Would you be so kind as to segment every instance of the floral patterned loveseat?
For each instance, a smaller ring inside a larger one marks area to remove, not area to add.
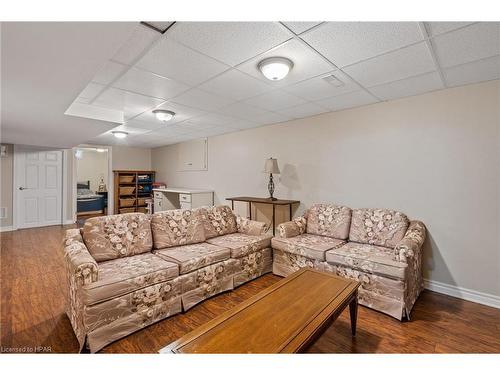
[[[310,267],[326,271],[361,282],[359,293],[359,303],[392,316],[401,320],[405,315],[408,319],[411,310],[423,286],[421,262],[422,256],[422,247],[426,234],[426,228],[421,221],[409,221],[406,215],[400,212],[386,209],[351,209],[347,207],[330,204],[315,204],[304,215],[278,226],[278,236],[272,239],[273,257],[273,273],[282,276],[286,276],[302,267]]]
[[[227,205],[189,210],[172,210],[149,215],[135,213],[107,216],[88,219],[82,229],[71,229],[66,232],[63,249],[68,285],[67,312],[81,349],[85,347],[95,352],[112,342],[146,326],[172,315],[185,311],[201,301],[214,295],[234,288],[265,273],[271,272],[272,267],[271,236],[266,234],[268,228],[266,224],[235,216]]]

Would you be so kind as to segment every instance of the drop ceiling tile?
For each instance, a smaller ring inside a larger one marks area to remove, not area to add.
[[[140,121],[135,119],[131,119],[133,120],[127,120],[125,123],[126,126],[129,126],[134,128],[147,130],[149,131],[157,129],[165,125],[159,121],[151,122]]]
[[[249,105],[242,102],[238,102],[232,104],[217,111],[219,113],[227,116],[232,117],[243,120],[253,121],[255,116],[264,115],[268,112],[262,109]]]
[[[173,41],[170,37],[163,39],[159,42],[137,63],[137,67],[189,85],[196,85],[213,77],[228,69],[227,66],[193,50]]]
[[[473,22],[426,22],[427,29],[430,35],[433,36],[439,35],[471,24]]]
[[[163,100],[142,95],[129,92],[114,88],[107,88],[93,103],[94,105],[106,108],[118,110],[124,112],[125,118],[130,118],[155,107],[164,102]]]
[[[341,67],[403,47],[424,39],[416,22],[328,22],[301,36],[304,40],[338,66]]]
[[[259,126],[264,125],[285,122],[290,120],[294,118],[293,117],[285,114],[269,112],[263,115],[255,116],[253,122]],[[254,127],[254,125],[250,125],[246,126],[243,124],[237,124],[235,125],[239,128],[245,128]]]
[[[180,122],[180,123],[173,124],[169,124],[161,128],[159,128],[147,134],[154,135],[156,135],[160,137],[173,136],[177,136],[189,134],[192,132],[188,128],[184,127],[184,122]]]
[[[163,109],[172,111],[176,114],[171,120],[166,123],[163,123],[157,119],[155,115],[152,112],[152,110],[147,111],[134,118],[133,121],[136,121],[154,126],[158,124],[166,126],[182,122],[188,119],[206,114],[205,111],[176,103],[168,101],[155,108],[156,109]]]
[[[278,110],[306,103],[304,99],[297,97],[282,90],[275,90],[243,101],[243,103],[253,106],[258,107],[265,110],[272,111],[278,111]]]
[[[192,133],[193,132],[198,132],[203,131],[209,129],[215,128],[218,126],[211,124],[199,122],[194,122],[190,119],[183,122],[182,121],[182,126],[188,131]]]
[[[500,79],[500,56],[496,56],[489,58],[453,67],[444,69],[443,73],[445,77],[446,82],[449,87],[468,84],[496,79]]]
[[[98,83],[90,82],[85,88],[79,95],[80,100],[81,99],[93,100],[106,86]]]
[[[212,128],[201,130],[199,132],[198,137],[209,137],[216,136],[229,133],[232,132],[239,131],[240,129],[227,128],[221,127],[214,127],[216,128]]]
[[[130,138],[133,139],[134,143],[143,147],[158,147],[165,144],[166,140],[168,140],[168,138],[172,138],[174,136],[167,136],[164,134],[155,134],[152,132],[144,134],[143,134],[132,137]]]
[[[232,66],[234,66],[275,46],[289,39],[290,35],[278,23],[272,22],[178,22],[168,33],[168,37],[206,55]]]
[[[500,22],[480,22],[462,29],[457,30],[437,37],[433,39],[434,48],[440,65],[444,68],[470,62],[500,54]]]
[[[189,89],[189,86],[147,71],[136,68],[131,68],[128,72],[123,75],[120,79],[113,84],[114,87],[133,92],[153,97],[164,99],[166,100],[176,96]]]
[[[430,72],[435,70],[435,65],[426,44],[422,42],[418,44],[383,55],[348,67],[343,70],[355,80],[362,85],[369,87],[410,77],[425,73]]]
[[[131,65],[139,58],[153,45],[155,41],[162,37],[159,33],[143,25],[138,24],[132,35],[113,57],[113,60],[124,64]]]
[[[313,103],[306,103],[301,105],[289,108],[278,111],[278,113],[283,114],[291,118],[297,119],[312,116],[323,113],[329,112],[329,110],[317,104]]]
[[[381,99],[388,100],[400,98],[424,93],[444,88],[443,84],[439,75],[437,72],[434,72],[425,74],[377,86],[371,87],[368,90]]]
[[[312,78],[283,88],[283,90],[290,93],[307,100],[314,101],[359,90],[360,88],[358,84],[353,81],[346,75],[340,71],[335,71],[327,74]]]
[[[220,96],[197,89],[192,89],[172,99],[173,102],[200,109],[210,111],[218,109],[226,106],[236,101],[235,100],[224,98]]]
[[[377,102],[378,101],[365,91],[359,91],[355,92],[337,96],[316,102],[321,106],[328,108],[333,111],[351,108],[365,105]]]
[[[245,99],[272,90],[272,86],[239,71],[234,69],[232,69],[212,79],[199,86],[200,89],[237,101]]]
[[[207,114],[200,116],[192,118],[188,121],[192,124],[200,126],[219,127],[235,127],[235,123],[250,123],[250,122],[232,117],[223,115],[216,113],[207,113]]]
[[[110,61],[108,61],[100,70],[94,77],[92,81],[100,84],[107,85],[114,81],[117,77],[121,75],[128,67],[125,65]]]
[[[269,84],[273,87],[282,87],[331,71],[334,67],[317,54],[298,40],[290,40],[282,45],[262,55],[252,59],[237,67],[237,69],[255,77],[260,80]],[[263,59],[276,56],[283,57],[290,59],[294,64],[288,75],[284,79],[277,81],[271,81],[265,78],[259,70],[258,65]]]
[[[126,145],[126,138],[124,139],[119,139],[113,136],[110,132],[106,132],[88,140],[86,143],[88,144],[103,145]]]
[[[176,143],[179,143],[189,141],[194,139],[201,138],[196,134],[183,134],[185,135],[180,135],[175,137],[173,141]]]
[[[152,132],[145,135],[144,137],[136,138],[137,142],[143,147],[153,148],[158,147],[164,146],[169,144],[173,144],[179,142],[178,139],[185,139],[186,135],[182,135],[174,132],[169,133],[162,133]]]
[[[72,105],[76,103],[81,104],[87,104],[92,100],[87,98],[81,97],[77,97],[70,107],[69,106],[65,113],[65,114],[72,115],[73,115],[71,112]]]
[[[102,107],[90,104],[88,99],[81,99],[77,98],[68,108],[64,113],[66,115],[80,117],[121,124],[124,122],[124,112],[121,110],[116,110]]]
[[[322,22],[302,22],[296,21],[298,22],[283,22],[283,25],[284,24],[296,34],[300,34],[310,29],[315,26],[320,24]]]

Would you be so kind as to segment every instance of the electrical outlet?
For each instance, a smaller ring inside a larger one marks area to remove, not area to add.
[[[4,219],[8,216],[7,215],[6,207],[0,207],[0,219]]]

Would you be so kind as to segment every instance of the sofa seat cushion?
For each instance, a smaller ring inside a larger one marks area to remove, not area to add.
[[[209,265],[231,258],[230,257],[231,250],[230,249],[203,242],[204,243],[193,244],[157,250],[154,253],[163,259],[178,265],[180,274],[184,274]]]
[[[272,235],[267,234],[257,235],[251,235],[240,233],[234,233],[212,238],[207,240],[208,243],[231,249],[231,258],[239,258],[246,255],[265,248],[270,247]]]
[[[98,262],[131,256],[151,251],[152,247],[152,238],[150,222],[148,216],[142,213],[129,213],[123,214],[97,217],[86,220],[82,230],[82,234],[84,242],[93,258]]]
[[[172,210],[162,211],[151,216],[151,227],[154,241],[153,245],[155,249],[162,249],[164,248],[203,242],[205,241],[205,237],[202,216],[198,210]]]
[[[331,264],[336,264],[356,269],[372,274],[376,274],[394,279],[404,279],[407,266],[406,263],[393,260],[393,250],[388,248],[366,244],[362,244],[353,242],[350,242],[338,248],[330,250],[326,253],[326,261]]]
[[[329,250],[337,248],[345,243],[345,241],[330,237],[308,234],[303,234],[298,236],[287,238],[282,238],[274,237],[272,240],[272,247],[286,252],[307,257],[308,258],[323,261],[325,260],[325,253]]]
[[[307,217],[307,223],[306,232],[310,234],[333,237],[338,239],[345,240],[348,238],[351,221],[351,209],[347,207],[330,204],[315,204],[308,210]]]
[[[404,236],[409,225],[409,221],[406,215],[400,212],[386,209],[354,209],[352,212],[352,218],[349,236],[349,241],[393,248],[401,241]]]
[[[169,280],[179,275],[178,266],[159,257],[151,253],[147,253],[98,263],[98,281],[92,283],[84,286],[82,290],[83,301],[85,305],[90,305],[104,301],[151,285]]]

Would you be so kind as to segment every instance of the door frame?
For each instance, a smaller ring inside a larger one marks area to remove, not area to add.
[[[102,145],[82,144],[78,146],[71,149],[70,159],[72,164],[72,187],[71,185],[72,193],[72,213],[73,223],[76,222],[77,214],[77,160],[75,156],[76,150],[80,148],[100,148],[107,149],[108,159],[108,171],[107,186],[108,196],[107,215],[112,215],[114,212],[114,201],[113,197],[114,189],[114,174],[112,168],[112,146]]]
[[[64,181],[67,181],[68,171],[67,155],[68,150],[64,149],[38,146],[21,145],[13,144],[13,171],[12,186],[13,190],[12,215],[12,230],[15,230],[19,229],[18,217],[17,213],[18,209],[18,193],[17,180],[18,176],[17,169],[19,161],[20,152],[30,149],[40,151],[61,151],[62,155],[61,159],[62,164],[61,183],[61,225],[73,223],[72,221],[66,223],[67,201],[67,192],[68,188]],[[43,227],[44,225],[39,226]]]

